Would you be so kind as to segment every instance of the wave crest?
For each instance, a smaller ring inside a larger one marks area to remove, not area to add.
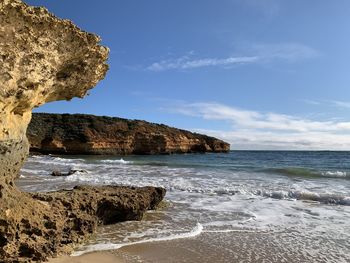
[[[277,174],[294,177],[318,178],[335,178],[350,179],[350,173],[346,171],[337,171],[339,170],[331,171],[321,171],[305,168],[301,168],[290,167],[286,168],[274,168],[263,170],[263,172],[265,172]]]
[[[122,159],[118,159],[112,160],[114,159],[103,160],[99,161],[102,163],[111,164],[130,164],[134,162],[130,161],[125,161],[125,160],[121,158]]]
[[[350,206],[350,197],[348,196],[339,195],[333,194],[321,194],[312,192],[296,191],[271,191],[257,190],[254,194],[275,199],[292,199],[304,201],[312,201],[321,203],[326,204],[343,205]]]

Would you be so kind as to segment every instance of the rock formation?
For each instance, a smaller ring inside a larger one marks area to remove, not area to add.
[[[41,261],[49,257],[64,253],[69,253],[75,244],[83,241],[93,233],[98,225],[105,225],[130,220],[141,220],[146,210],[155,209],[166,193],[163,188],[147,187],[140,188],[116,186],[94,187],[78,186],[71,190],[62,190],[57,192],[45,193],[22,194],[16,204],[13,200],[10,208],[4,211],[7,217],[0,220],[0,253],[0,262],[22,262]],[[18,202],[26,202],[19,205]]]
[[[31,146],[31,150],[35,152],[45,153],[68,154],[160,154],[181,153],[204,152],[225,152],[229,151],[230,145],[218,139],[204,135],[194,133],[162,125],[142,121],[108,117],[101,117],[90,115],[76,114],[72,115],[66,114],[56,114],[34,113],[32,120],[28,128],[27,135]]]
[[[69,100],[75,97],[82,97],[104,77],[108,68],[106,62],[108,55],[108,49],[99,45],[99,37],[82,31],[67,20],[60,20],[43,8],[30,7],[19,0],[0,0],[0,171],[0,262],[23,262],[38,261],[69,250],[74,243],[82,241],[88,234],[92,232],[98,223],[111,223],[119,220],[132,219],[139,219],[144,211],[155,206],[164,194],[164,190],[156,188],[143,188],[139,189],[111,187],[97,189],[84,187],[62,192],[46,194],[31,194],[19,192],[14,182],[28,153],[29,145],[26,136],[26,130],[31,118],[32,109],[47,102],[58,100]]]

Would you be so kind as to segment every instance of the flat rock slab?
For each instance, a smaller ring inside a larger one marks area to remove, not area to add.
[[[30,194],[34,202],[39,204],[33,212],[33,217],[29,218],[22,216],[20,210],[8,212],[9,220],[1,220],[0,235],[0,239],[2,247],[0,247],[0,262],[22,262],[41,261],[53,256],[60,254],[69,253],[72,249],[74,244],[80,243],[88,238],[95,230],[98,225],[105,225],[130,220],[141,220],[144,213],[148,210],[156,208],[165,195],[165,189],[154,187],[145,187],[139,188],[135,187],[115,186],[91,187],[93,186],[78,186],[71,190],[63,190],[56,192]],[[14,228],[11,214],[15,214],[17,218],[21,218],[18,223]]]

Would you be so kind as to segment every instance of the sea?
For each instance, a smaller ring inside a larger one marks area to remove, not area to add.
[[[30,156],[21,171],[17,184],[24,191],[33,192],[54,191],[60,189],[69,189],[77,185],[97,185],[160,186],[167,189],[166,197],[159,210],[146,212],[144,220],[137,222],[125,222],[114,225],[100,227],[97,233],[87,242],[76,248],[74,256],[94,251],[111,250],[122,250],[128,247],[141,245],[145,248],[162,247],[167,254],[156,257],[151,253],[126,257],[126,262],[230,262],[350,262],[350,152],[314,151],[232,151],[228,153],[134,156],[64,156],[44,155]],[[53,177],[50,172],[58,170],[64,172],[70,169],[86,170],[66,177]]]

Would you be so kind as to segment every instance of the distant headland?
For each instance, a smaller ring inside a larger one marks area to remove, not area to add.
[[[60,114],[34,113],[30,124],[27,131],[31,151],[49,154],[92,154],[99,155],[103,154],[112,155],[149,154],[197,153],[212,152],[228,152],[230,149],[230,144],[216,138],[179,129],[174,128],[161,124],[157,124],[139,120],[130,120],[121,118],[80,114]]]

